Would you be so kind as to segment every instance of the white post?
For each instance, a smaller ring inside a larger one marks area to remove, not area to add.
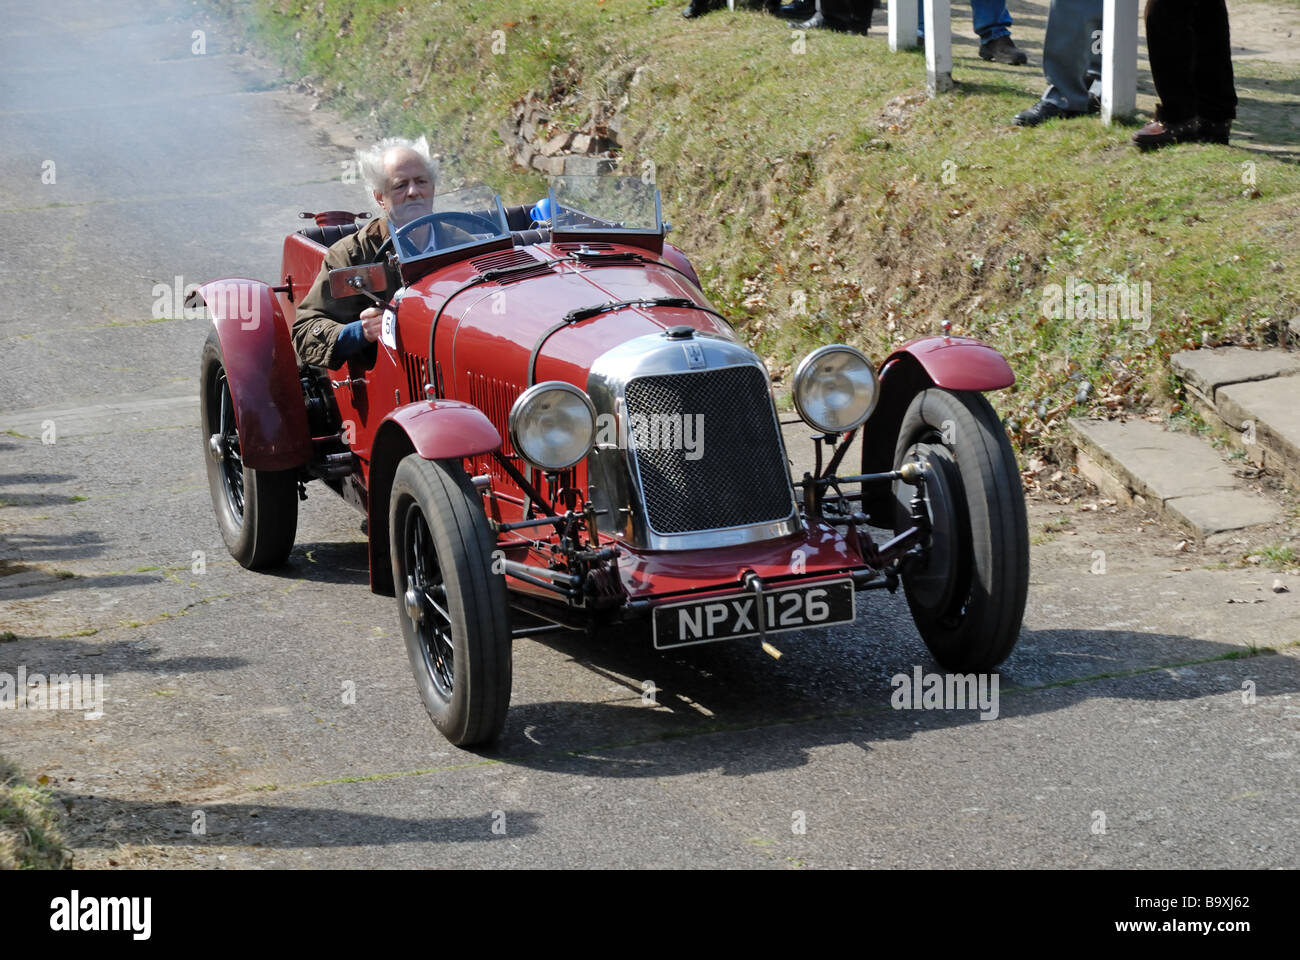
[[[1136,109],[1136,92],[1138,21],[1137,0],[1104,0],[1102,44],[1102,122],[1108,124],[1116,119],[1131,117]]]
[[[931,97],[953,89],[952,69],[953,65],[951,43],[952,33],[950,0],[923,0],[925,15],[925,46],[927,65],[927,91]]]
[[[918,0],[888,0],[888,38],[890,51],[895,52],[899,50],[915,48],[917,44],[916,30],[917,22]]]

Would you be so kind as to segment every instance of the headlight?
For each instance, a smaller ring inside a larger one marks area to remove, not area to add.
[[[508,417],[508,430],[512,446],[528,463],[545,471],[557,471],[570,467],[585,458],[592,448],[595,437],[595,411],[592,402],[581,389],[561,381],[550,381],[531,386],[515,402]]]
[[[798,365],[793,382],[793,399],[800,416],[817,430],[826,433],[842,433],[856,428],[870,416],[878,397],[876,374],[869,359],[857,349],[843,345],[829,345],[813,351]]]

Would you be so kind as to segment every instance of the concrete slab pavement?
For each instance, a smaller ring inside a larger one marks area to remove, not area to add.
[[[1242,432],[1241,441],[1251,458],[1265,467],[1288,475],[1300,484],[1300,376],[1287,376],[1256,382],[1233,384],[1219,390],[1217,408],[1224,421]]]
[[[1078,446],[1087,456],[1079,461],[1081,472],[1101,488],[1118,485],[1145,499],[1201,540],[1213,534],[1276,522],[1282,512],[1277,504],[1246,490],[1214,450],[1198,438],[1168,431],[1162,425],[1146,421],[1114,421],[1071,419]]]
[[[1183,381],[1189,399],[1202,417],[1248,455],[1251,460],[1273,473],[1287,477],[1293,485],[1300,486],[1300,354],[1279,350],[1258,351],[1237,347],[1224,347],[1207,350],[1185,351],[1171,357],[1171,368]],[[1300,320],[1292,320],[1293,329]]]
[[[1222,347],[1210,349],[1179,352],[1170,358],[1171,368],[1183,381],[1186,388],[1197,393],[1206,403],[1215,404],[1216,391],[1223,386],[1242,382],[1257,381],[1300,372],[1300,355],[1273,350],[1265,351],[1250,350],[1238,347]]]

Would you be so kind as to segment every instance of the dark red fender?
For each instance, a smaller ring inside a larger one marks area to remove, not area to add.
[[[501,444],[501,437],[486,415],[469,403],[453,400],[428,400],[407,405],[391,412],[384,420],[396,422],[406,434],[415,450],[422,458],[432,460],[465,458],[497,449]]]
[[[864,474],[892,470],[896,439],[906,410],[916,393],[933,386],[955,391],[981,391],[1005,388],[1015,383],[1015,376],[1005,358],[994,348],[974,339],[958,337],[927,337],[909,341],[889,356],[880,369],[880,399],[874,412],[863,428],[861,469]],[[863,509],[878,526],[892,526],[892,497],[888,495],[889,488],[881,486],[878,496],[864,500]]]
[[[999,389],[1011,386],[1015,381],[1015,376],[1005,358],[994,348],[978,340],[960,337],[926,337],[909,341],[887,359],[883,368],[904,354],[914,357],[935,386],[954,391],[979,391]]]
[[[370,583],[372,591],[385,595],[393,594],[388,530],[391,486],[399,462],[413,450],[425,459],[460,459],[493,451],[501,445],[501,438],[489,419],[473,405],[456,400],[429,400],[409,404],[392,411],[383,420],[376,431],[367,472]]]
[[[233,402],[243,462],[258,470],[285,470],[307,463],[312,447],[301,385],[298,376],[298,360],[290,339],[290,329],[278,302],[265,283],[236,277],[207,283],[198,289],[218,334]]]

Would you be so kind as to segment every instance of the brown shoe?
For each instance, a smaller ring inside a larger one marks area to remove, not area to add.
[[[1132,142],[1143,150],[1150,150],[1181,142],[1195,141],[1199,126],[1197,119],[1171,123],[1167,123],[1161,120],[1153,120],[1133,134]]]

